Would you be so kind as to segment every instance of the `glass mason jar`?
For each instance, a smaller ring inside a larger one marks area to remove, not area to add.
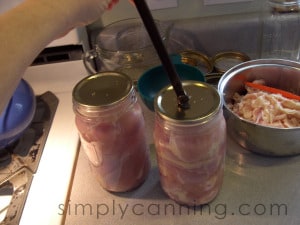
[[[145,124],[141,107],[137,101],[137,97],[130,78],[123,74],[115,72],[102,72],[83,79],[73,88],[73,109],[74,107],[76,125],[78,129],[82,146],[89,160],[93,172],[103,188],[109,191],[116,192],[123,192],[131,190],[139,186],[145,180],[150,168],[149,151],[146,141],[145,130]]]
[[[154,133],[154,139],[156,150],[162,188],[170,198],[181,204],[194,206],[208,203],[215,198],[221,188],[224,172],[224,162],[226,146],[226,123],[223,115],[220,97],[216,89],[209,85],[201,82],[186,81],[182,83],[186,92],[190,97],[190,107],[186,110],[178,109],[177,104],[177,98],[172,87],[167,87],[160,92],[155,101],[155,111],[156,113]]]
[[[262,25],[262,29],[261,58],[276,58],[287,59],[296,61],[300,61],[300,34],[299,30],[300,24],[300,0],[267,0],[263,8],[262,17],[263,18]]]
[[[139,18],[131,18],[114,22],[104,27],[97,35],[95,39],[95,43],[93,47],[90,51],[86,51],[83,56],[83,62],[87,70],[91,74],[95,74],[99,71],[118,71],[127,74],[135,83],[143,72],[152,67],[160,64],[160,61],[155,49],[141,19]],[[157,20],[155,22],[165,44],[167,45],[167,26]],[[98,71],[96,71],[93,66],[95,62]]]

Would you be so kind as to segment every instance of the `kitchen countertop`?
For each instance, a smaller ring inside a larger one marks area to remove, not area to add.
[[[91,173],[87,159],[82,149],[80,151],[68,207],[64,205],[59,205],[57,210],[59,214],[66,213],[65,225],[87,224],[92,225],[109,225],[113,224],[132,225],[138,225],[143,224],[152,225],[163,224],[161,225],[216,224],[270,225],[280,225],[284,224],[295,225],[300,224],[300,187],[300,156],[275,158],[258,155],[250,152],[240,147],[229,137],[228,138],[225,172],[222,188],[216,199],[206,205],[188,208],[179,205],[166,196],[160,186],[158,169],[156,164],[155,151],[151,138],[153,119],[153,113],[145,109],[145,115],[151,152],[152,168],[145,183],[132,192],[115,194],[103,190]]]
[[[24,75],[24,79],[28,81],[37,96],[50,90],[58,98],[59,102],[43,152],[37,171],[34,175],[22,215],[20,223],[22,225],[61,224],[63,219],[57,212],[57,206],[62,202],[67,201],[68,192],[70,188],[73,170],[78,154],[78,136],[76,127],[74,121],[74,114],[72,108],[72,89],[78,81],[87,75],[86,71],[81,60],[42,65],[29,67]]]

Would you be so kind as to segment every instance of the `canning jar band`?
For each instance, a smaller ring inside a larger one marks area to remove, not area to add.
[[[76,114],[77,115],[81,117],[86,120],[93,120],[97,118],[113,117],[112,116],[113,113],[116,117],[128,111],[132,110],[133,105],[137,102],[137,97],[134,89],[133,87],[129,94],[126,98],[121,100],[118,104],[109,105],[105,106],[87,106],[80,104],[75,101],[74,101],[73,105],[73,109]]]
[[[156,113],[156,120],[157,120],[159,124],[164,124],[164,128],[168,130],[172,130],[172,132],[176,132],[172,129],[174,129],[174,127],[179,128],[185,130],[181,132],[186,132],[185,129],[190,129],[194,127],[200,126],[204,126],[203,127],[213,125],[212,123],[217,123],[220,117],[221,119],[223,115],[223,110],[224,109],[220,108],[208,116],[206,120],[200,121],[202,122],[197,121],[191,122],[193,121],[185,122],[176,120],[169,119],[162,115],[158,113]]]

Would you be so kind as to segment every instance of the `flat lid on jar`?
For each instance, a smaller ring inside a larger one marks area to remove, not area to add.
[[[172,86],[168,86],[160,91],[155,100],[155,111],[166,120],[178,123],[203,123],[208,121],[219,111],[221,106],[221,102],[220,97],[216,89],[210,85],[203,82],[191,81],[183,81],[182,84],[184,89],[186,93],[189,97],[189,105],[190,105],[188,109],[182,109],[178,107],[178,103],[176,94]]]
[[[121,73],[113,72],[100,72],[100,73],[87,77],[83,79],[77,83],[73,90],[73,102],[82,106],[93,107],[110,106],[122,100],[127,97],[133,88],[131,79],[126,75]]]

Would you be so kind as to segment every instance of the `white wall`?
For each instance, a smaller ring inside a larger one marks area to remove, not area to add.
[[[204,6],[204,0],[178,0],[178,7],[174,8],[155,10],[152,11],[153,17],[160,20],[171,20],[192,18],[199,17],[204,17],[218,15],[222,15],[239,13],[259,11],[266,0],[249,0],[246,2],[242,2],[222,4]],[[134,6],[129,3],[128,0],[119,0],[119,2],[112,10],[107,12],[103,15],[102,19],[96,22],[90,26],[90,28],[101,27],[115,21],[128,18],[137,17],[139,16]],[[0,0],[0,13],[7,10],[23,1],[24,0]],[[234,1],[232,0],[221,0],[224,1]],[[155,0],[158,2],[163,0]],[[240,0],[233,0],[238,1]]]
[[[204,17],[218,15],[222,15],[240,13],[249,12],[253,12],[261,10],[261,7],[265,0],[254,0],[246,2],[231,3],[205,6],[203,0],[178,0],[178,7],[174,8],[165,9],[157,10],[152,11],[153,17],[160,20],[171,20],[192,18],[199,17]],[[134,6],[128,3],[128,0],[120,0],[118,5],[113,9],[105,13],[102,18],[102,21],[98,21],[90,27],[101,27],[115,21],[127,18],[137,17],[139,16]]]

